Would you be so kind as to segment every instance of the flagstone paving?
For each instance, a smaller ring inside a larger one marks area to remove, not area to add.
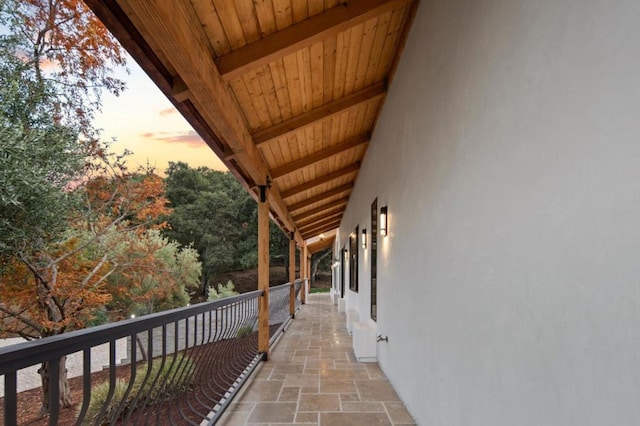
[[[308,299],[308,303],[302,307],[276,347],[271,352],[269,361],[264,363],[222,418],[219,424],[232,426],[249,425],[289,425],[293,424],[331,426],[411,425],[415,423],[377,363],[358,363],[353,354],[351,338],[346,331],[344,314],[339,313],[326,294],[313,294]]]

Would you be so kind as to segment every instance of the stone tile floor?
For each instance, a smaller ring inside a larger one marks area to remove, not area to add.
[[[221,419],[219,424],[232,426],[241,425],[275,425],[288,424],[338,426],[411,425],[415,423],[377,363],[360,363],[354,358],[350,337],[346,331],[344,314],[338,313],[327,294],[315,294],[310,296],[307,304],[302,306],[296,317],[271,353],[269,361],[263,364]]]

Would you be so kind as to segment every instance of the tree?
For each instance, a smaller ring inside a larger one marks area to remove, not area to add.
[[[138,316],[187,305],[190,299],[187,289],[198,287],[201,270],[201,265],[196,251],[190,247],[180,248],[177,242],[171,242],[162,236],[158,230],[150,230],[144,233],[133,232],[123,233],[119,236],[121,243],[116,257],[121,265],[106,282],[105,290],[112,298],[106,305],[112,319],[121,319],[134,315]]]
[[[311,283],[312,285],[315,281],[317,271],[320,264],[327,256],[334,252],[330,246],[329,248],[323,250],[319,252],[312,255],[311,268],[311,275],[310,277]]]
[[[174,210],[167,218],[169,225],[163,232],[166,236],[179,242],[184,246],[192,245],[198,252],[203,265],[203,273],[201,283],[202,295],[206,292],[210,279],[223,272],[241,269],[248,269],[257,266],[257,204],[230,173],[217,171],[203,167],[195,169],[184,163],[171,163],[166,173],[167,196]],[[288,258],[288,238],[274,223],[270,225],[270,257],[273,262],[282,261],[286,262]]]
[[[66,227],[65,212],[73,208],[76,200],[71,192],[64,190],[85,172],[87,164],[87,145],[77,143],[77,133],[72,127],[61,125],[55,118],[53,88],[46,82],[37,83],[30,76],[31,71],[15,54],[15,47],[8,43],[0,43],[0,134],[0,235],[0,255],[10,254],[28,244],[36,249],[49,241],[53,241]]]
[[[191,250],[180,250],[163,239],[154,230],[163,227],[159,217],[168,213],[162,180],[152,173],[130,173],[124,167],[123,156],[108,155],[108,147],[97,138],[90,121],[101,104],[101,92],[107,90],[117,95],[125,88],[123,82],[114,77],[114,69],[125,64],[124,50],[80,0],[0,0],[0,24],[3,28],[0,44],[0,221],[0,293],[0,334],[18,335],[29,339],[49,336],[85,326],[105,304],[117,302],[121,288],[129,288],[128,295],[148,310],[185,301],[184,291],[174,291],[166,287],[169,278],[191,282],[198,273],[198,264]],[[41,413],[47,413],[50,366],[45,362],[41,369],[44,397]],[[63,357],[60,367],[61,406],[69,406],[70,402]],[[127,281],[139,276],[145,265],[148,272],[139,288]],[[139,248],[144,255],[133,256],[132,248]]]
[[[191,282],[199,273],[192,259],[190,269],[184,274],[175,258],[176,252],[152,229],[160,229],[164,224],[157,219],[168,213],[162,180],[155,174],[140,175],[124,173],[121,167],[109,167],[116,175],[109,178],[102,176],[80,183],[72,192],[82,203],[82,208],[67,213],[68,228],[55,240],[31,246],[27,241],[13,253],[5,256],[4,269],[0,282],[0,293],[4,294],[0,306],[0,334],[15,335],[30,339],[52,336],[85,326],[95,313],[115,297],[121,301],[127,295],[137,295],[139,300],[152,297],[154,306],[159,298],[168,299],[172,291],[166,287],[186,277]],[[60,395],[62,407],[69,407],[71,403],[63,357],[61,361]],[[48,386],[50,366],[45,362],[41,369],[44,397],[41,411],[43,415],[48,412]],[[139,286],[130,285],[135,278],[140,279],[141,273],[146,275]],[[120,283],[119,287],[109,286],[110,279]],[[151,294],[145,295],[143,290],[149,290]],[[163,250],[171,252],[163,256]],[[176,279],[167,281],[172,275]]]
[[[30,78],[38,86],[46,82],[55,89],[55,106],[58,118],[68,125],[80,130],[89,135],[93,134],[91,123],[95,111],[100,109],[102,91],[106,90],[118,96],[125,87],[124,82],[115,77],[115,69],[126,65],[125,51],[82,0],[3,0],[0,4],[0,21],[10,32],[3,37],[5,44],[8,40],[14,48],[14,55],[18,57],[29,71]]]
[[[105,89],[117,95],[124,89],[124,83],[113,76],[115,68],[125,65],[124,50],[81,0],[0,0],[0,23],[3,27],[3,33],[0,37],[0,135],[2,139],[0,203],[1,215],[0,230],[3,236],[0,246],[0,256],[28,242],[32,246],[37,242],[53,241],[65,227],[65,211],[71,209],[75,201],[65,189],[83,175],[93,166],[93,160],[104,155],[106,147],[96,139],[90,121],[95,111],[100,108],[100,93]]]
[[[191,246],[198,251],[202,264],[201,293],[205,292],[210,278],[223,271],[237,269],[240,263],[237,248],[238,242],[243,240],[247,225],[243,220],[246,202],[248,198],[238,183],[230,174],[203,168],[194,169],[183,163],[170,163],[166,178],[167,196],[173,208],[172,214],[167,219],[169,226],[163,231],[166,236],[177,241],[184,246]]]

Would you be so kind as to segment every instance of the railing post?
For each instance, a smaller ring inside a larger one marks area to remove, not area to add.
[[[258,204],[258,289],[264,291],[259,300],[258,351],[263,354],[263,358],[266,362],[268,358],[269,344],[269,203],[267,197],[268,186],[264,185],[259,187],[260,191],[260,198]]]
[[[296,247],[295,236],[293,232],[290,233],[289,252],[289,270],[290,292],[290,303],[289,307],[291,318],[295,318],[295,253]]]

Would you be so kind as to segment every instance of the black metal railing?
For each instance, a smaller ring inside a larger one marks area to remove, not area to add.
[[[271,345],[276,341],[279,335],[284,329],[291,318],[290,307],[290,282],[282,285],[271,287],[269,293],[269,308],[270,344]],[[297,279],[294,283],[295,289],[296,310],[299,308],[299,293],[302,286],[302,281]]]
[[[49,424],[188,424],[215,423],[262,358],[258,351],[258,300],[264,292],[256,291],[236,296],[63,334],[43,339],[0,348],[0,374],[4,379],[4,400],[1,409],[5,425],[18,424],[18,408],[22,405],[18,370],[36,366],[46,369],[49,377],[48,396]],[[279,332],[283,330],[290,319],[289,310],[290,283],[270,288],[270,345],[274,342]],[[69,366],[78,368],[81,376],[67,379],[74,399],[72,407],[61,410],[59,382]],[[107,361],[95,373],[98,350],[102,352]],[[302,282],[295,281],[296,301]],[[125,352],[123,359],[118,359],[118,351]],[[28,407],[33,412],[39,407]]]

